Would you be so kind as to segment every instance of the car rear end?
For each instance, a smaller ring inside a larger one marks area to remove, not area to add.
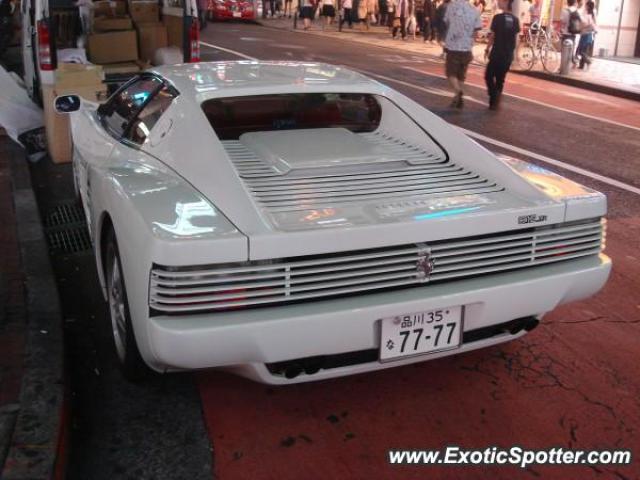
[[[328,86],[343,74],[327,65],[265,65],[246,62],[242,64],[212,64],[214,88],[209,89],[207,71],[202,72],[200,90],[208,92],[200,106],[216,137],[179,125],[174,133],[186,146],[200,138],[201,148],[217,158],[215,178],[207,175],[211,160],[198,154],[180,174],[220,208],[247,239],[246,259],[209,261],[151,255],[145,295],[137,296],[138,312],[143,313],[154,369],[186,369],[220,367],[266,383],[281,384],[340,376],[442,357],[512,340],[535,328],[544,314],[565,303],[593,295],[605,284],[612,265],[604,253],[606,200],[604,196],[540,168],[499,159],[405,97],[376,84],[358,85],[359,78]],[[271,67],[277,79],[290,78],[299,83],[266,91],[225,96],[221,89],[237,80],[243,87],[253,81],[268,83]],[[209,251],[220,252],[213,237]]]

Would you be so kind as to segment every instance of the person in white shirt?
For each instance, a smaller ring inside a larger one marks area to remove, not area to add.
[[[352,11],[353,5],[353,0],[342,0],[342,7],[343,11],[341,20],[340,21],[342,26],[346,20],[349,28],[353,28],[353,15]]]
[[[463,108],[464,84],[469,63],[473,58],[472,51],[476,32],[482,28],[482,22],[479,12],[466,0],[452,0],[448,6],[444,18],[444,23],[446,27],[445,45],[446,53],[445,71],[446,76],[454,91],[454,96],[450,107]]]
[[[329,27],[335,17],[335,11],[334,0],[322,0],[322,8],[321,13],[325,20],[325,25]]]
[[[595,3],[591,0],[586,3],[584,12],[581,16],[582,24],[582,28],[580,36],[580,40],[578,45],[577,54],[579,58],[579,68],[582,69],[591,64],[590,53],[594,40],[594,36],[596,32]]]

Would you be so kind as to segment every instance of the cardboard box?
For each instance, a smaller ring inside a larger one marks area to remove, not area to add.
[[[55,98],[62,95],[76,94],[90,101],[100,101],[106,99],[107,92],[106,87],[103,83],[96,83],[92,85],[72,86],[62,87],[46,85],[42,88],[43,94],[44,116],[45,126],[49,155],[54,163],[67,163],[72,161],[72,144],[68,114],[60,114],[55,111],[54,104]]]
[[[123,74],[136,73],[146,69],[150,67],[150,63],[137,60],[139,61],[129,62],[116,63],[103,66],[105,75],[114,74]]]
[[[183,18],[171,15],[163,15],[163,22],[167,28],[169,45],[171,46],[175,46],[181,49],[183,48],[184,37],[183,36],[184,27]]]
[[[136,23],[136,28],[138,36],[139,58],[142,60],[150,62],[153,61],[155,52],[158,48],[167,47],[168,43],[167,30],[165,25],[160,22],[151,22],[149,23]]]
[[[144,0],[142,1],[133,1],[129,3],[129,11],[131,17],[135,23],[158,22],[159,20],[159,4],[155,1],[148,1]]]
[[[93,12],[94,16],[118,16],[126,14],[126,1],[114,1],[100,0],[93,2]]]
[[[137,60],[138,56],[137,36],[134,30],[122,31],[96,33],[89,35],[88,40],[88,55],[91,62],[99,64],[106,64],[133,61]]]
[[[65,89],[83,86],[93,86],[102,83],[104,76],[102,67],[98,65],[89,65],[69,63],[60,63],[55,72],[55,84],[57,89]]]
[[[98,17],[94,18],[93,25],[94,32],[120,31],[125,30],[131,30],[133,27],[131,19],[127,16],[109,17]]]

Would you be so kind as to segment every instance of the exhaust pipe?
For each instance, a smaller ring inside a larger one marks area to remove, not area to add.
[[[292,379],[298,376],[302,373],[303,369],[300,365],[296,363],[289,366],[284,370],[284,376],[288,379]]]
[[[529,332],[536,328],[539,324],[539,320],[533,316],[525,317],[513,320],[504,326],[503,331],[513,335],[519,334],[522,330]]]

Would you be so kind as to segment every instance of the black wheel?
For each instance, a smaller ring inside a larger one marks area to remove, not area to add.
[[[114,232],[110,231],[107,240],[105,254],[105,271],[110,319],[111,332],[119,364],[125,378],[131,381],[140,381],[150,374],[150,370],[143,361],[138,348],[130,317],[127,294],[117,242]]]

